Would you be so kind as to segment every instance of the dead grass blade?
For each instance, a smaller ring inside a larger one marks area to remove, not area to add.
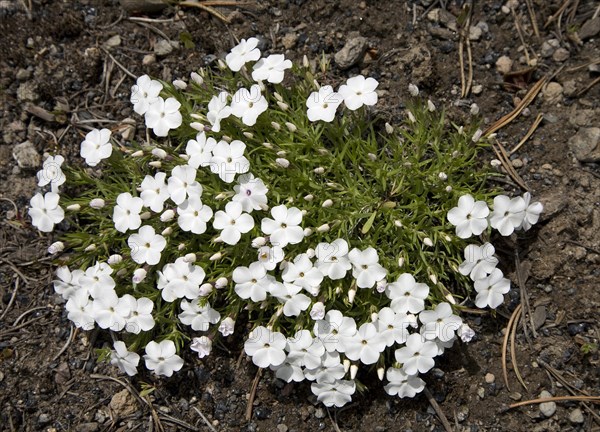
[[[522,377],[519,369],[516,357],[516,333],[518,325],[519,320],[523,317],[523,311],[522,307],[520,312],[513,323],[513,325],[510,334],[510,345],[511,361],[513,368],[518,380],[525,390],[528,391],[528,389]]]
[[[233,0],[216,0],[212,1],[208,0],[207,1],[191,0],[184,0],[186,1],[179,2],[178,5],[192,7],[196,7],[207,12],[211,14],[225,23],[230,25],[230,19],[216,9],[214,7],[232,7],[253,5],[253,2],[240,2]]]
[[[509,152],[509,156],[513,154],[521,148],[528,140],[533,134],[543,119],[543,114],[538,114],[534,122],[528,131],[518,144]]]
[[[541,90],[547,81],[547,77],[543,77],[532,87],[519,104],[515,109],[495,122],[486,129],[483,134],[486,137],[497,131],[510,123],[530,104],[535,98]]]
[[[457,22],[460,26],[459,55],[459,61],[461,80],[461,97],[464,98],[470,93],[473,79],[473,67],[472,56],[469,33],[473,8],[473,2],[471,1],[463,6],[463,11],[457,20]],[[467,52],[467,74],[465,78],[464,55],[464,51],[465,45]]]
[[[507,325],[502,346],[502,350],[501,354],[502,358],[502,366],[504,382],[508,390],[511,391],[508,379],[507,364],[506,366],[507,349],[509,338],[513,324],[517,316],[521,312],[522,306],[520,303],[515,309],[512,314]]]
[[[584,94],[594,86],[600,82],[600,77],[597,77],[587,86],[583,89],[577,93],[577,95],[578,97]]]
[[[534,404],[539,404],[549,402],[572,401],[581,401],[593,403],[600,404],[600,396],[559,396],[561,397],[541,398],[523,401],[509,405],[508,409],[511,409],[523,406]]]
[[[534,8],[533,7],[531,0],[526,0],[527,7],[530,19],[534,32],[535,36],[539,39],[540,35]]]
[[[529,54],[529,47],[525,40],[519,18],[513,8],[511,8],[511,11],[516,29],[520,40],[523,47],[526,59],[527,65],[531,67],[531,58]]]
[[[257,390],[258,385],[260,381],[262,374],[262,368],[259,368],[255,377],[253,381],[248,401],[246,410],[245,417],[247,421],[251,420],[252,416],[253,405]]]
[[[206,417],[197,407],[193,407],[194,410],[198,413],[209,429],[213,432],[217,432],[217,431]]]
[[[436,413],[442,424],[446,432],[453,432],[453,429],[438,403],[434,398],[430,391],[425,387],[423,391],[429,402]]]
[[[515,170],[504,147],[500,142],[496,140],[492,145],[492,147],[495,153],[505,169],[507,173],[516,184],[522,189],[528,191],[529,189],[517,172]]]

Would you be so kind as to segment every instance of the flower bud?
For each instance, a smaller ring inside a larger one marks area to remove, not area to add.
[[[322,167],[318,167],[313,170],[313,172],[316,174],[323,174],[325,171],[326,170]]]
[[[204,130],[204,125],[198,122],[191,122],[189,126],[194,129],[200,132],[203,132]]]
[[[321,302],[317,302],[313,304],[313,305],[310,312],[310,315],[313,320],[322,320],[325,316],[325,307],[323,303]]]
[[[277,131],[279,131],[281,129],[281,125],[279,123],[275,122],[271,122],[272,127]]]
[[[265,142],[262,144],[265,148],[272,149],[273,149],[273,145],[267,142]]]
[[[277,101],[277,105],[279,106],[282,111],[287,111],[289,109],[289,105],[284,102],[280,101]]]
[[[274,92],[273,95],[276,99],[279,102],[283,102],[284,99],[283,98],[278,92]]]
[[[215,288],[220,289],[224,288],[226,287],[228,283],[228,279],[225,277],[221,277],[217,279],[215,283]]]
[[[203,80],[203,79],[199,74],[195,72],[191,72],[190,76],[193,82],[199,85],[202,85],[204,81]]]
[[[388,134],[392,134],[394,131],[394,130],[393,126],[389,125],[391,124],[387,122],[385,124],[385,129]]]
[[[222,258],[222,256],[221,252],[218,252],[214,254],[208,259],[211,261],[216,261]]]
[[[151,218],[152,214],[148,211],[147,211],[140,214],[140,219],[143,220],[147,220]]]
[[[231,137],[227,135],[223,135],[222,138],[222,140],[226,141],[227,143],[231,143],[232,139]]]
[[[199,289],[199,295],[202,296],[206,296],[212,292],[213,290],[213,285],[209,283],[205,283],[201,285]]]
[[[137,151],[136,151],[132,153],[131,152],[131,157],[136,157],[134,158],[140,157],[144,155],[144,151],[143,150],[139,150]]]
[[[302,216],[305,217],[308,213],[309,212],[305,209],[304,208],[301,212]],[[291,196],[289,199],[290,204],[291,203],[293,203],[293,199]]]
[[[385,373],[385,371],[384,367],[379,367],[377,370],[377,375],[381,382],[382,381],[383,381]]]
[[[324,224],[316,228],[316,231],[320,233],[328,232],[330,229],[330,228],[329,224]]]
[[[456,299],[454,297],[451,293],[447,293],[445,297],[447,299],[450,304],[455,305],[457,304]],[[436,279],[437,281],[437,278]]]
[[[167,156],[167,152],[164,150],[160,148],[153,148],[151,152],[154,156],[160,159],[165,159]]]
[[[407,115],[409,119],[409,120],[411,123],[415,123],[416,121],[416,119],[411,111],[407,111]]]
[[[377,312],[373,312],[370,317],[371,321],[372,322],[376,322],[378,318],[378,314]]]
[[[180,251],[184,250],[186,246],[185,243],[180,243],[177,247],[178,250]]]
[[[73,204],[68,206],[65,208],[69,211],[79,211],[81,209],[81,205],[79,204]]]
[[[173,81],[173,85],[177,88],[181,90],[185,90],[187,88],[187,84],[182,80],[178,79]]]
[[[270,210],[268,205],[264,203],[260,203],[259,205],[261,209],[261,210],[266,211]]]
[[[358,371],[358,367],[356,364],[352,364],[350,367],[350,377],[352,380],[355,379],[356,375]]]
[[[155,168],[161,168],[162,166],[162,165],[161,161],[153,161],[149,162],[149,165]]]
[[[477,129],[472,138],[472,142],[477,143],[480,139],[483,133],[481,129]]]
[[[166,237],[171,235],[173,231],[172,227],[168,227],[164,229],[161,234],[162,236]]]
[[[367,156],[371,161],[375,161],[377,160],[377,156],[373,153],[368,153]]]
[[[312,248],[308,248],[305,253],[310,259],[314,258],[316,254],[314,249]]]
[[[90,207],[96,209],[102,209],[105,205],[105,200],[101,198],[94,198],[96,199],[92,199],[89,204]]]
[[[196,254],[192,253],[189,253],[184,256],[184,261],[188,263],[194,263],[196,260],[197,259]]]
[[[465,344],[469,342],[473,339],[476,334],[474,330],[469,327],[468,325],[463,323],[459,328],[457,331],[457,334]]]
[[[305,228],[304,231],[304,236],[307,237],[308,237],[313,234],[313,230],[310,228]]]
[[[403,267],[405,261],[404,257],[399,257],[398,260],[398,265],[399,267]]]
[[[448,185],[448,187],[447,185],[445,189],[447,193],[451,192],[453,190],[452,186]]]
[[[63,242],[58,241],[53,243],[48,247],[48,253],[53,255],[61,252],[64,250],[65,246]]]
[[[443,181],[446,181],[448,177],[446,173],[442,172],[441,171],[438,175],[439,179]]]
[[[123,257],[121,255],[117,254],[112,254],[114,255],[109,256],[107,260],[107,263],[110,265],[115,265],[120,263],[123,261]]]
[[[227,194],[222,192],[218,194],[215,197],[215,199],[219,200],[223,200],[227,198]]]
[[[434,274],[429,274],[429,276],[428,276],[431,281],[434,285],[437,285],[438,280],[436,275]]]
[[[423,242],[426,246],[431,247],[433,246],[433,242],[432,241],[429,237],[425,237],[423,240]]]
[[[331,199],[327,199],[322,203],[322,207],[324,208],[328,208],[332,206],[333,205],[333,201]]]
[[[308,202],[312,201],[314,199],[314,195],[310,194],[309,194],[305,196],[304,195],[304,200]]]
[[[293,124],[289,122],[285,122],[285,124],[289,131],[292,132],[292,133],[297,131],[297,127]]]
[[[126,276],[127,272],[127,269],[123,268],[119,270],[116,274],[116,276],[121,277],[122,277]]]
[[[452,240],[452,239],[448,234],[444,234],[444,238],[447,242],[451,242]]]
[[[288,168],[288,167],[290,164],[289,160],[288,160],[284,158],[277,158],[275,161],[277,165],[283,168]]]
[[[252,247],[256,248],[260,248],[260,247],[265,245],[266,244],[266,240],[265,237],[260,236],[254,239],[253,239],[251,243]]]
[[[161,214],[160,219],[163,222],[168,222],[172,220],[174,218],[175,214],[174,210],[170,209],[167,210]]]
[[[218,236],[214,238],[213,241],[215,243],[222,243],[223,241],[223,239],[219,236]]]
[[[304,55],[302,61],[303,67],[308,68],[310,65],[308,58],[306,55]]]
[[[227,65],[226,64],[222,59],[218,59],[217,64],[220,69],[223,70],[227,69]]]
[[[352,304],[354,300],[356,294],[356,290],[355,288],[351,288],[348,292],[348,300],[350,304]]]
[[[185,161],[188,161],[190,158],[190,156],[186,154],[179,154],[178,156]]]
[[[243,134],[246,138],[251,139],[255,138],[254,137],[254,135],[250,132],[245,131],[244,133],[243,131]]]
[[[497,159],[492,159],[490,163],[492,167],[496,168],[500,166],[501,166],[501,161]]]
[[[83,250],[86,252],[88,252],[96,250],[96,248],[97,248],[95,244],[92,244],[88,246]]]
[[[395,226],[399,228],[403,227],[403,225],[401,221],[399,220],[395,220],[394,223]]]
[[[386,289],[388,284],[386,279],[381,279],[383,280],[377,281],[376,286],[376,288],[377,292],[381,293],[385,292]]]
[[[281,150],[277,152],[276,155],[280,157],[284,157],[288,154],[287,153],[285,150]]]
[[[428,105],[428,109],[430,112],[434,112],[436,109],[435,105],[434,104],[431,100],[428,100],[427,105]]]
[[[132,281],[134,284],[138,284],[142,282],[146,277],[147,275],[147,271],[143,268],[139,268],[134,271]]]
[[[344,359],[343,361],[344,371],[347,373],[350,367],[350,363],[351,364],[349,359]]]
[[[409,84],[408,89],[411,96],[415,97],[419,95],[419,90],[417,86],[413,84]]]
[[[190,117],[198,120],[203,120],[206,118],[203,115],[194,113],[192,113],[191,112]]]

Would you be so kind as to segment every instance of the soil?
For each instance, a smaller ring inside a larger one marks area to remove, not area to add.
[[[53,293],[51,261],[44,252],[53,239],[38,234],[28,221],[25,208],[36,189],[34,174],[43,152],[77,155],[79,143],[91,126],[124,130],[123,118],[136,118],[128,101],[132,77],[146,73],[164,79],[184,78],[199,67],[213,65],[239,38],[259,35],[263,51],[282,52],[295,61],[324,54],[332,60],[331,73],[322,80],[335,86],[349,76],[362,73],[380,80],[380,112],[392,122],[404,117],[403,101],[412,82],[456,123],[468,121],[472,103],[478,104],[483,129],[513,109],[537,80],[547,75],[551,82],[524,112],[496,135],[508,150],[520,141],[540,114],[544,118],[529,140],[510,158],[518,175],[546,209],[539,225],[519,239],[495,239],[502,264],[515,286],[506,304],[494,315],[465,317],[478,334],[474,341],[451,348],[425,378],[430,392],[455,431],[600,431],[598,405],[559,401],[556,412],[542,414],[538,404],[507,410],[509,404],[538,397],[543,389],[556,396],[600,394],[599,341],[600,210],[599,147],[572,138],[600,125],[600,83],[586,89],[598,77],[599,35],[577,37],[593,27],[598,1],[508,1],[516,7],[514,14],[500,1],[475,2],[471,22],[482,30],[471,43],[473,66],[473,93],[461,100],[460,39],[454,27],[462,9],[459,1],[403,1],[303,0],[257,1],[247,7],[218,9],[233,21],[229,26],[202,9],[169,7],[143,21],[134,21],[117,0],[33,1],[4,0],[0,2],[0,59],[1,113],[0,124],[0,430],[44,431],[183,430],[220,431],[441,431],[445,429],[424,394],[410,401],[389,397],[378,383],[341,410],[328,410],[317,404],[306,384],[284,385],[267,372],[260,378],[250,422],[245,420],[247,400],[257,370],[241,353],[241,344],[220,347],[206,360],[187,355],[185,369],[170,379],[158,379],[145,371],[129,382],[108,365],[96,362],[94,350],[109,342],[105,334],[72,331],[60,298]],[[507,320],[522,300],[527,316],[516,332],[516,361],[527,389],[520,384],[508,356],[508,389],[503,380],[501,350]],[[356,66],[341,71],[332,57],[357,35],[367,38],[368,50]],[[28,140],[35,154],[18,165],[12,155],[16,146]],[[536,66],[528,72],[505,76],[497,70],[509,63],[502,55],[512,60],[512,72],[526,70],[528,57]],[[144,403],[130,396],[124,385],[139,391],[155,387]],[[166,38],[179,44],[170,52],[154,55]],[[520,194],[510,181],[498,184]],[[374,374],[363,377],[366,382],[378,380]],[[526,4],[531,4],[537,32]]]

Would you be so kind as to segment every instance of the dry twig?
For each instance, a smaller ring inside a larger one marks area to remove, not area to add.
[[[515,309],[512,314],[507,325],[502,346],[502,350],[501,354],[502,358],[502,364],[503,376],[505,384],[508,390],[511,391],[508,379],[507,364],[506,365],[507,350],[508,342],[512,327],[516,319],[522,308],[522,304],[519,304]]]
[[[509,156],[513,154],[521,148],[533,134],[543,119],[543,114],[538,114],[534,122],[528,131],[518,144],[509,152]]]
[[[443,412],[441,408],[429,390],[425,387],[423,391],[429,402],[436,413],[442,424],[446,432],[453,432],[452,428],[448,420]]]
[[[253,405],[256,394],[257,389],[260,379],[262,375],[262,368],[259,368],[255,377],[252,384],[251,390],[248,401],[245,416],[246,420],[251,420],[252,416]]]
[[[539,404],[549,402],[572,401],[581,401],[593,403],[600,404],[600,396],[559,396],[561,397],[541,398],[523,401],[509,405],[508,409],[534,404]]]

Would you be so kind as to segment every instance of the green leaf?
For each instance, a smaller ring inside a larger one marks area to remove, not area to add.
[[[377,214],[377,210],[373,212],[365,224],[364,224],[362,229],[361,230],[362,234],[366,234],[371,228],[374,222],[375,218]]]

